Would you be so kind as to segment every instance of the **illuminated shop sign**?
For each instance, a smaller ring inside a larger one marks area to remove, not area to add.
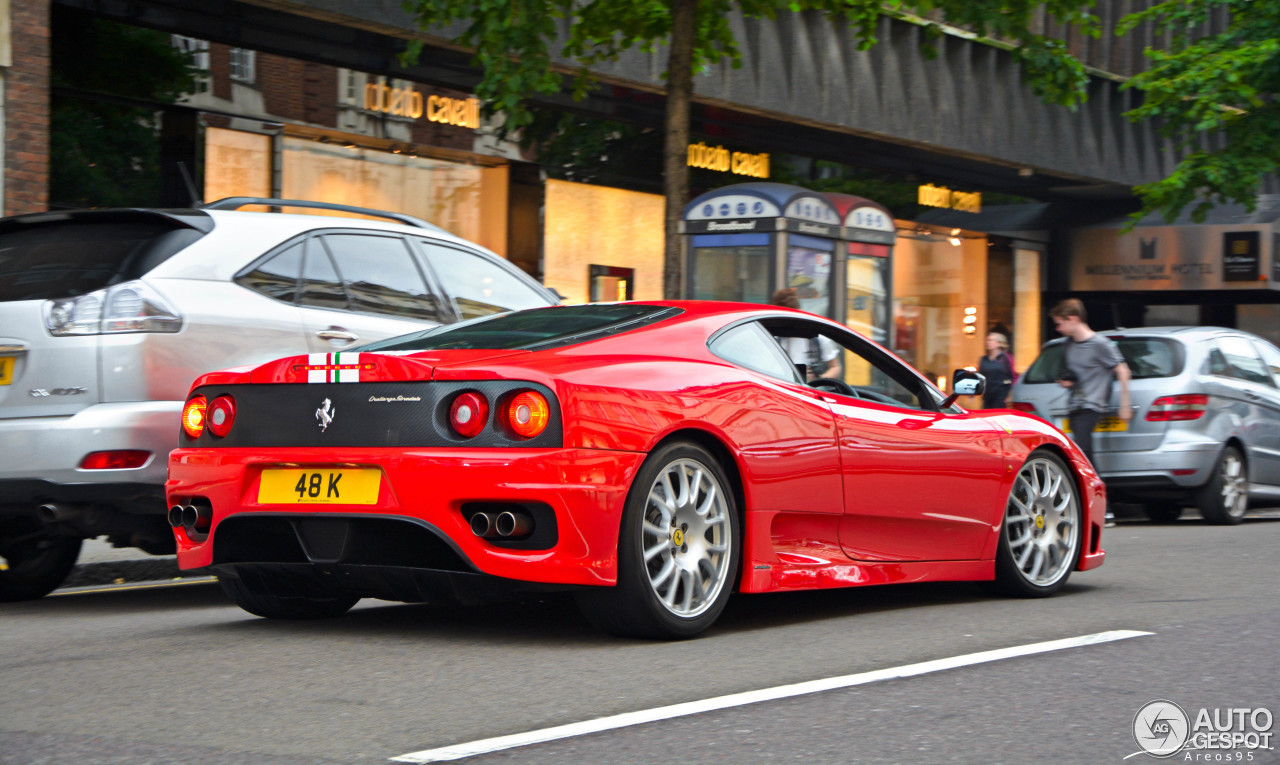
[[[688,145],[687,165],[690,167],[731,173],[758,178],[769,178],[769,153],[753,154],[741,152],[731,152],[722,146],[711,147],[702,142]]]
[[[954,209],[960,211],[975,213],[981,212],[981,193],[954,191],[950,188],[926,184],[918,187],[918,204],[926,206]]]
[[[479,127],[480,107],[479,100],[475,98],[459,99],[433,95],[426,97],[409,87],[394,88],[384,83],[367,83],[364,92],[364,109],[393,115],[418,119],[425,115],[429,121],[475,129]]]

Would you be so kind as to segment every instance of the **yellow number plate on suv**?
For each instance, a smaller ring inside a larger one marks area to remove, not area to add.
[[[15,361],[14,357],[0,357],[0,385],[11,385]]]
[[[1128,427],[1128,423],[1115,416],[1107,416],[1100,419],[1093,432],[1120,432],[1127,431]],[[1062,431],[1069,434],[1071,430],[1069,419],[1065,418],[1062,421]]]
[[[257,502],[265,504],[374,504],[378,501],[381,473],[380,469],[358,468],[343,468],[339,469],[267,469],[262,472]]]

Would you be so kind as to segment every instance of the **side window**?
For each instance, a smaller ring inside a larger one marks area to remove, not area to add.
[[[460,316],[464,320],[503,312],[551,305],[550,301],[516,276],[500,266],[477,254],[419,239],[419,243],[431,268],[439,278],[445,291],[452,295]]]
[[[320,238],[332,257],[350,298],[350,310],[426,320],[442,323],[448,319],[442,315],[439,299],[427,290],[424,280],[404,240],[400,237],[341,233],[324,235]]]
[[[711,352],[725,360],[738,365],[787,382],[799,382],[796,369],[779,347],[775,339],[758,324],[751,322],[734,327],[715,338],[709,346]]]
[[[312,238],[307,245],[303,271],[301,294],[298,301],[301,305],[329,309],[347,310],[348,305],[347,297],[337,272],[327,252],[321,244],[318,238]]]
[[[288,303],[294,303],[298,294],[298,279],[301,268],[304,242],[297,242],[258,265],[251,271],[236,278],[236,282],[247,288]]]
[[[1258,342],[1254,344],[1259,348],[1263,360],[1275,384],[1280,388],[1280,350],[1277,350],[1272,344],[1265,342]]]
[[[922,381],[904,364],[851,335],[837,332],[824,325],[802,319],[764,319],[763,324],[796,365],[805,365],[807,379],[811,381],[818,377],[836,378],[851,387],[854,396],[867,401],[912,409],[935,410],[937,400]]]
[[[1247,339],[1236,336],[1226,336],[1218,339],[1217,348],[1221,353],[1221,359],[1216,359],[1210,353],[1210,369],[1215,374],[1223,374],[1215,370],[1225,364],[1226,375],[1251,382],[1270,386],[1274,384],[1270,372]]]

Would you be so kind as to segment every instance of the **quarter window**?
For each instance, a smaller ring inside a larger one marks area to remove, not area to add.
[[[1262,342],[1258,342],[1257,345],[1259,347],[1263,360],[1269,371],[1275,384],[1280,388],[1280,351],[1269,343]]]
[[[254,270],[237,277],[236,281],[243,286],[284,302],[293,303],[297,297],[298,278],[302,263],[303,243],[297,242],[257,266]]]
[[[479,255],[455,248],[442,246],[426,240],[419,240],[431,268],[441,281],[444,290],[452,295],[460,317],[464,320],[508,311],[547,306],[551,302],[532,287],[501,266]]]
[[[439,300],[427,290],[425,282],[404,240],[398,237],[351,234],[330,234],[320,237],[333,259],[349,299],[352,311],[416,318],[437,322],[447,320],[441,314]]]
[[[765,375],[789,382],[798,382],[796,367],[792,365],[775,340],[759,324],[752,322],[737,326],[723,333],[713,340],[709,347],[712,353],[730,362]]]
[[[1270,372],[1246,338],[1235,336],[1226,336],[1218,339],[1216,348],[1210,352],[1210,370],[1212,374],[1232,377],[1251,382],[1270,386],[1274,385]]]

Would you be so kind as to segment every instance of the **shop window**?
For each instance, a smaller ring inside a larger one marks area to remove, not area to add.
[[[548,300],[513,273],[509,272],[500,265],[470,252],[440,245],[425,239],[418,239],[430,267],[446,291],[453,297],[460,318],[467,319],[515,310],[547,306]]]
[[[247,84],[254,84],[256,75],[256,51],[233,46],[230,50],[230,76],[232,80]]]
[[[321,239],[333,259],[347,293],[352,311],[423,319],[442,323],[447,318],[441,314],[440,301],[427,290],[423,277],[403,239],[396,237],[353,234],[326,234]]]
[[[590,293],[590,302],[619,302],[633,299],[635,269],[619,267],[596,265],[589,265]]]

